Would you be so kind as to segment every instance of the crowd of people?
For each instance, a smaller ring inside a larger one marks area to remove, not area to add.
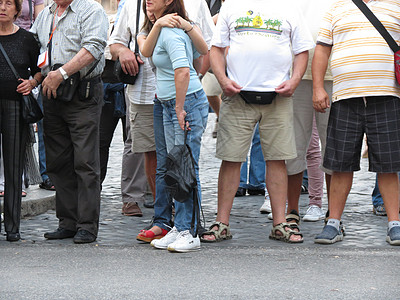
[[[343,240],[344,230],[341,218],[352,184],[353,172],[359,170],[362,142],[367,135],[369,170],[377,174],[377,186],[373,193],[375,213],[388,217],[387,243],[400,246],[399,196],[400,146],[400,86],[396,81],[392,49],[352,0],[284,0],[279,2],[260,0],[120,0],[117,15],[107,15],[100,4],[92,0],[56,0],[45,7],[41,1],[0,0],[0,42],[21,77],[16,79],[4,54],[0,54],[0,125],[5,179],[4,202],[4,224],[8,241],[18,241],[24,166],[30,131],[21,114],[21,98],[38,88],[38,101],[43,105],[44,119],[39,125],[39,152],[41,187],[56,190],[56,214],[59,221],[58,228],[43,235],[47,239],[73,238],[74,243],[90,243],[96,240],[99,228],[101,186],[106,176],[110,144],[119,119],[123,122],[124,149],[121,174],[122,214],[129,216],[142,216],[141,206],[147,188],[154,197],[143,206],[155,209],[152,223],[138,233],[137,240],[174,252],[198,251],[202,242],[218,242],[232,238],[229,220],[234,198],[247,195],[264,195],[265,201],[259,211],[274,221],[268,238],[289,243],[303,243],[300,225],[299,202],[305,170],[308,175],[309,205],[303,221],[325,220],[325,225],[314,243],[331,244]],[[218,182],[218,209],[216,219],[207,230],[203,228],[195,207],[202,206],[199,162],[202,136],[207,126],[209,107],[218,115],[215,129],[216,155],[221,161]],[[175,201],[166,178],[169,157],[175,146],[189,145],[197,189],[184,200]],[[396,41],[400,41],[399,18],[400,0],[353,0],[364,3],[381,21]],[[134,84],[124,84],[114,73],[114,61],[119,61],[123,73],[136,78]],[[324,176],[327,190],[328,212],[322,210]]]

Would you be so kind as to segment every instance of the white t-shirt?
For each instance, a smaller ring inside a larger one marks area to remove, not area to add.
[[[125,93],[130,102],[136,104],[152,104],[156,93],[155,75],[148,61],[148,59],[140,54],[140,56],[144,63],[140,66],[140,70],[134,85],[128,84]],[[135,41],[134,37],[136,32],[136,22],[137,0],[126,0],[121,12],[119,19],[110,38],[108,43],[109,45],[118,43],[130,48],[133,52],[135,48]],[[138,33],[139,32],[144,19],[144,14],[142,9],[140,10],[139,27]]]
[[[305,51],[312,49],[315,45],[310,32],[294,0],[285,0],[275,1],[269,0],[229,0],[221,9],[212,41],[213,46],[224,48],[230,46],[227,57],[227,65],[228,77],[236,82],[248,91],[272,91],[283,82],[289,79],[293,56]]]

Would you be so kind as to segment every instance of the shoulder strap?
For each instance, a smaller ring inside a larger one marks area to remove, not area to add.
[[[385,40],[394,53],[400,50],[400,47],[393,38],[383,25],[377,18],[364,2],[363,0],[352,0],[354,3],[361,11],[372,24]]]
[[[30,28],[32,27],[33,23],[33,9],[32,0],[28,0],[29,2],[29,6],[30,22]]]
[[[10,67],[16,78],[18,81],[20,78],[20,77],[10,60],[1,43],[0,44],[0,49],[2,53]]]
[[[135,54],[138,54],[139,52],[139,47],[137,41],[138,30],[139,24],[140,15],[141,7],[141,0],[137,0],[137,5],[136,22],[136,30],[134,38],[135,38]]]

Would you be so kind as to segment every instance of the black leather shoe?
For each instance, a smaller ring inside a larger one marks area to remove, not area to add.
[[[21,239],[20,234],[21,233],[16,232],[18,233],[15,233],[7,232],[7,241],[12,242],[19,241]]]
[[[73,239],[74,243],[79,244],[87,243],[91,243],[95,241],[97,237],[88,231],[83,229],[80,229],[76,234]]]
[[[55,191],[55,188],[51,180],[49,179],[51,178],[48,178],[41,183],[39,185],[40,188],[48,190]]]
[[[239,187],[235,195],[235,197],[241,197],[246,195],[246,189],[241,187]]]
[[[265,195],[265,189],[249,189],[248,188],[247,193],[250,195]]]
[[[57,228],[57,230],[53,232],[48,232],[44,234],[44,237],[51,240],[52,239],[60,239],[71,238],[75,236],[76,232],[77,231],[73,231],[62,228]]]

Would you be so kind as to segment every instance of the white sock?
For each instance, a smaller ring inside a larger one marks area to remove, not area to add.
[[[334,219],[328,219],[327,225],[328,225],[335,227],[339,232],[340,220]]]
[[[392,221],[388,222],[388,227],[389,231],[392,227],[399,226],[400,226],[400,221]]]

